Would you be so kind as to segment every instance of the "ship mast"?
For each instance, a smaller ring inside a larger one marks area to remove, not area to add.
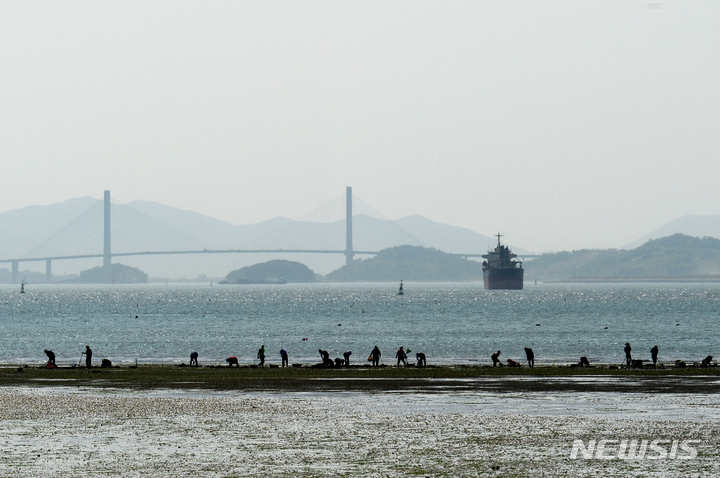
[[[502,237],[502,236],[498,231],[498,235],[497,233],[496,236],[498,239],[498,247],[500,247],[500,237]]]

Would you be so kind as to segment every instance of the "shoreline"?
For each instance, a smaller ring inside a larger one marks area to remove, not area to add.
[[[90,388],[144,390],[162,389],[224,391],[280,392],[285,391],[310,392],[348,391],[359,392],[387,392],[410,391],[422,393],[466,392],[481,391],[508,392],[573,392],[664,393],[720,393],[720,367],[697,368],[633,369],[620,369],[609,365],[586,368],[551,365],[528,367],[508,367],[496,368],[480,365],[445,365],[420,368],[387,366],[383,367],[356,366],[328,369],[304,367],[238,367],[216,366],[184,367],[173,365],[138,365],[88,369],[77,367],[51,369],[18,365],[0,367],[0,387],[86,387]]]

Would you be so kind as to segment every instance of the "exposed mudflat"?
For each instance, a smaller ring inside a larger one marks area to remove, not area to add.
[[[187,367],[153,364],[147,364],[136,367],[128,366],[90,369],[67,367],[52,369],[37,367],[6,366],[0,369],[0,386],[72,386],[137,390],[172,389],[193,389],[249,391],[318,392],[354,391],[359,392],[389,391],[450,392],[466,391],[471,392],[594,392],[653,393],[720,393],[720,367],[674,369],[676,368],[629,370],[601,366],[590,368],[572,368],[567,366],[517,367],[496,368],[470,365],[416,367],[357,367],[324,369],[307,367],[295,368],[267,367],[263,368],[215,366]]]
[[[720,476],[720,411],[716,395],[699,393],[630,394],[601,392],[546,392],[444,391],[429,393],[409,390],[394,392],[258,392],[191,390],[149,390],[137,391],[106,388],[58,387],[0,387],[0,476],[263,476],[376,476],[380,477],[435,476]],[[573,439],[700,440],[695,459],[651,459],[633,460],[570,459]]]

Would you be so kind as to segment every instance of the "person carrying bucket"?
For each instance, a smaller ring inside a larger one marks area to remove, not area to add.
[[[377,345],[372,350],[370,356],[370,357],[372,361],[372,366],[379,366],[380,356],[381,358],[381,353]]]

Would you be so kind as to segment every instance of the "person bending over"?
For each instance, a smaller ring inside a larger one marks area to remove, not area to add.
[[[44,352],[48,358],[48,361],[46,365],[47,368],[55,368],[56,366],[55,359],[55,355],[53,351],[45,349]]]
[[[493,362],[493,367],[494,367],[499,364],[501,365],[501,363],[499,360],[499,356],[501,353],[501,351],[499,349],[498,351],[492,354],[491,357],[491,358]]]
[[[326,367],[334,367],[335,365],[334,361],[330,358],[329,354],[330,353],[325,350],[319,349],[318,351],[322,359],[323,366]]]

